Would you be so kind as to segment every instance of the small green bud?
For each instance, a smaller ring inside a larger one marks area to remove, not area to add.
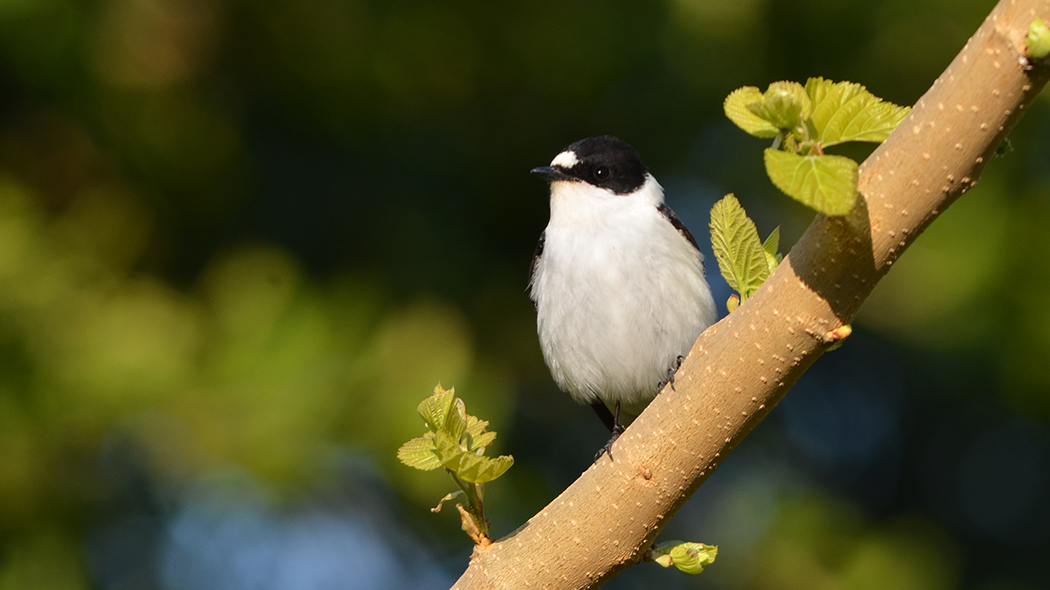
[[[852,333],[852,326],[849,324],[845,324],[833,330],[831,330],[825,333],[825,341],[830,345],[826,352],[830,352],[836,350],[842,346],[845,341]]]
[[[795,82],[773,82],[762,96],[762,102],[748,105],[748,109],[757,116],[769,122],[777,128],[783,130],[797,131],[803,129],[805,120],[809,118],[812,112],[812,102],[802,85]]]
[[[1014,148],[1011,141],[1009,137],[1003,139],[1003,143],[998,146],[994,154],[994,158],[1001,158],[1014,151]]]
[[[1034,60],[1040,60],[1046,58],[1050,53],[1050,29],[1040,18],[1035,18],[1030,24],[1028,32],[1024,40],[1027,58]]]

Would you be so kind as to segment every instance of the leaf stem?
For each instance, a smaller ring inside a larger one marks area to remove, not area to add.
[[[484,515],[482,497],[482,486],[485,484],[473,484],[465,482],[459,478],[455,472],[447,468],[446,471],[467,498],[467,510],[474,519],[477,527],[486,538],[491,538],[489,534],[489,524]]]

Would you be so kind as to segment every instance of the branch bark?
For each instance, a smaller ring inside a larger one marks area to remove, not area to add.
[[[555,588],[580,589],[598,587],[638,560],[671,517],[728,454],[775,405],[804,372],[838,339],[836,329],[850,322],[875,285],[920,233],[963,193],[972,188],[995,151],[1048,80],[1050,65],[1037,63],[1030,71],[1023,66],[1023,39],[1033,17],[1050,21],[1050,0],[1001,0],[971,39],[896,130],[861,166],[858,204],[846,218],[818,216],[779,267],[751,299],[700,337],[676,376],[676,390],[665,389],[612,447],[614,460],[603,458],[521,528],[484,550],[476,550],[467,569],[453,589]]]

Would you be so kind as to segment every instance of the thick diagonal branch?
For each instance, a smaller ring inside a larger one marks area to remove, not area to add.
[[[613,461],[604,457],[520,529],[476,555],[454,589],[521,588],[579,589],[596,587],[635,561],[690,495],[837,337],[836,329],[850,322],[875,285],[918,235],[957,198],[973,186],[996,149],[1048,79],[1048,67],[1042,63],[1029,70],[1022,65],[1023,38],[1033,17],[1050,20],[1050,0],[1002,0],[896,131],[862,166],[859,186],[862,197],[850,215],[841,219],[819,216],[760,290],[736,311],[702,335],[676,376],[676,391],[665,390],[616,442]]]

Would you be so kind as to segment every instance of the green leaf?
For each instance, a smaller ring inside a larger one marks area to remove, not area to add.
[[[468,432],[467,439],[467,447],[469,451],[476,451],[485,448],[493,442],[497,434],[496,432],[484,432],[476,436],[470,435]]]
[[[435,432],[442,428],[449,411],[455,399],[454,388],[446,390],[439,385],[436,386],[433,394],[425,399],[418,405],[417,410],[429,429]]]
[[[465,435],[466,447],[468,451],[476,451],[491,444],[496,437],[496,432],[485,432],[489,422],[481,420],[471,415],[467,415],[466,430]]]
[[[781,81],[772,83],[763,95],[760,103],[749,104],[747,108],[758,117],[767,121],[779,130],[801,130],[812,111],[812,102],[804,87],[796,82]]]
[[[711,211],[710,227],[713,250],[723,276],[731,287],[741,294],[741,299],[745,300],[755,292],[769,274],[769,269],[760,239],[756,228],[734,195],[730,193],[715,204]]]
[[[757,87],[745,86],[733,91],[724,101],[724,112],[731,121],[746,132],[754,136],[762,138],[774,138],[779,132],[778,128],[768,121],[758,116],[749,109],[749,105],[762,103],[763,95]]]
[[[780,228],[778,225],[771,233],[763,244],[763,250],[765,254],[770,274],[773,272],[780,262],[781,258],[778,252],[780,235]]]
[[[1046,58],[1050,53],[1050,29],[1040,18],[1035,18],[1030,24],[1028,32],[1024,40],[1026,50],[1026,54],[1029,59],[1040,60]]]
[[[469,483],[485,483],[495,480],[508,470],[514,463],[513,457],[506,455],[493,458],[471,454],[464,454],[461,458],[459,467],[456,472],[460,479]]]
[[[398,458],[407,466],[426,471],[436,469],[442,465],[437,453],[434,433],[428,432],[422,437],[415,438],[402,445],[397,453]]]
[[[449,408],[440,431],[447,432],[457,443],[462,444],[464,436],[467,430],[467,416],[464,403],[461,399],[456,398]]]
[[[775,186],[786,194],[821,213],[833,216],[846,215],[853,207],[856,200],[858,175],[858,164],[849,158],[831,155],[815,155],[803,156],[792,153],[766,148],[764,157],[767,173]]]
[[[489,423],[488,421],[481,420],[474,416],[468,414],[467,419],[467,433],[470,435],[475,437],[484,434]]]
[[[910,107],[903,107],[884,101],[870,93],[864,86],[850,82],[834,82],[820,78],[809,78],[805,89],[813,104],[810,122],[816,133],[815,140],[825,147],[851,141],[883,142],[910,111]]]
[[[453,438],[447,431],[440,430],[435,435],[436,454],[442,466],[455,472],[458,470],[463,456],[468,454],[459,444],[458,440]]]

